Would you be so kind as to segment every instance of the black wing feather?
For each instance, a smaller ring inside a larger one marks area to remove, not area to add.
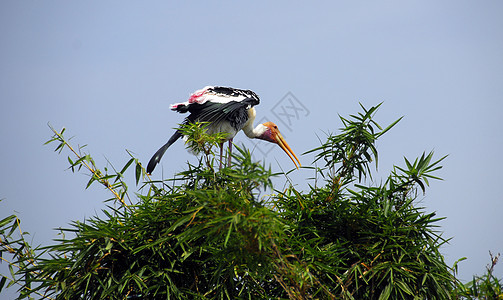
[[[194,103],[189,108],[190,115],[186,118],[189,122],[193,122],[197,121],[215,123],[222,121],[228,121],[235,128],[239,130],[246,122],[248,118],[247,110],[257,104],[258,104],[258,100],[251,98],[247,98],[241,101],[231,101],[224,103],[206,102],[202,104]]]
[[[247,98],[253,98],[259,101],[259,98],[256,93],[250,90],[236,89],[234,88],[217,86],[212,88],[211,88],[207,91],[227,96],[234,97],[243,96]]]

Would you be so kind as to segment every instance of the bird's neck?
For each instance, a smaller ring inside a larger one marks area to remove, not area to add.
[[[256,115],[256,113],[255,108],[251,107],[253,108],[248,109],[248,119],[243,128],[242,129],[246,135],[248,137],[254,139],[252,138],[257,138],[263,133],[263,129],[260,123],[255,129],[253,125]]]
[[[260,139],[264,139],[264,134],[267,130],[267,126],[266,128],[263,124],[258,124],[254,129],[252,125],[248,126],[250,127],[245,126],[243,129],[243,130],[247,137],[251,138],[252,139],[256,138]]]
[[[254,129],[253,124],[255,119],[256,113],[254,108],[253,107],[248,110],[248,114],[249,118],[242,129],[246,135],[248,137],[252,139],[260,139],[265,140],[271,142],[275,142],[272,138],[270,134],[270,131],[268,127],[264,126],[264,124],[258,124]]]

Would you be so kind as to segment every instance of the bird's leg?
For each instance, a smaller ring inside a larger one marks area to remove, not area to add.
[[[220,143],[220,160],[219,169],[223,168],[222,167],[223,153],[223,147],[224,143],[222,143],[224,142]]]
[[[232,143],[233,139],[230,139],[229,141],[228,152],[229,150],[228,157],[228,161],[227,166],[230,167],[231,165],[231,160],[232,156],[231,158],[232,150]]]

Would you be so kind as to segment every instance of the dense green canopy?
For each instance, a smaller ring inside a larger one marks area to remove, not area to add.
[[[72,169],[87,168],[91,173],[90,183],[99,182],[113,193],[116,204],[103,209],[105,217],[96,217],[72,223],[70,227],[62,230],[66,237],[56,241],[54,245],[33,249],[22,239],[12,238],[16,224],[14,215],[1,222],[2,252],[14,253],[13,261],[22,268],[12,273],[20,285],[20,298],[31,296],[52,299],[334,299],[453,299],[461,286],[439,251],[440,246],[446,242],[436,230],[436,222],[441,219],[417,206],[415,199],[426,191],[430,179],[439,179],[432,174],[441,167],[431,152],[394,168],[388,176],[375,184],[371,175],[378,157],[375,144],[378,138],[396,124],[399,120],[384,129],[372,119],[378,106],[341,120],[343,125],[338,134],[331,134],[321,146],[313,150],[318,167],[311,167],[316,178],[308,191],[298,191],[293,184],[283,191],[273,190],[271,169],[253,161],[249,152],[239,148],[230,167],[217,170],[218,161],[211,150],[221,141],[222,136],[207,136],[200,124],[187,126],[184,133],[190,136],[188,146],[201,153],[201,160],[169,180],[151,181],[138,161],[134,157],[116,174],[103,174],[95,165],[91,157],[73,149],[59,131],[50,142],[59,142],[57,151],[67,147],[74,152],[69,159]],[[145,180],[134,204],[127,204],[129,197],[123,176],[131,165],[136,166],[136,181]],[[0,288],[8,281],[4,276]]]

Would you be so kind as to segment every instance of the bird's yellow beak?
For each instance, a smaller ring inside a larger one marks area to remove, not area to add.
[[[301,168],[301,164],[299,160],[291,148],[277,129],[273,133],[273,137],[278,145],[283,149],[294,163],[295,165],[298,170],[300,166]]]

